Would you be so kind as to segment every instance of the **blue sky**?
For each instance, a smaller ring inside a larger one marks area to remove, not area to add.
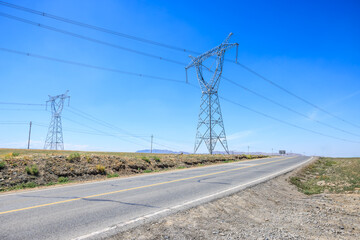
[[[221,43],[230,32],[234,34],[230,41],[239,43],[238,61],[296,94],[348,121],[360,125],[360,14],[360,5],[358,1],[137,1],[62,0],[58,1],[36,0],[32,1],[15,0],[11,3],[143,38],[200,52],[204,52]],[[171,149],[192,152],[194,143],[201,92],[185,84],[144,78],[53,62],[0,51],[0,102],[44,103],[50,95],[60,94],[68,90],[71,97],[70,107],[65,107],[63,114],[64,143],[66,149],[108,151],[134,151],[151,147],[149,142],[117,132],[77,115],[70,111],[80,110],[147,140],[154,134],[155,148],[164,149],[164,145]],[[185,81],[184,67],[189,61],[188,53],[179,52],[87,29],[9,8],[0,5],[0,12],[13,15],[129,48],[183,62],[183,66],[139,55],[54,32],[5,18],[0,16],[0,47],[121,70],[181,80]],[[299,153],[333,156],[360,156],[360,144],[342,141],[310,133],[267,118],[220,99],[229,148],[234,151],[256,151],[269,152],[281,149]],[[267,83],[233,63],[225,62],[223,75],[253,90],[308,116],[311,120],[299,116],[224,81],[220,85],[219,95],[261,112],[308,129],[348,140],[360,142],[360,137],[352,135],[320,125],[317,120],[360,136],[360,129],[321,112]],[[34,126],[32,133],[32,148],[43,148],[51,113],[37,106],[0,105],[0,121],[33,121],[45,126]],[[28,128],[26,124],[0,124],[0,147],[26,147]],[[119,137],[77,133],[70,131],[97,132],[115,134]],[[190,83],[197,84],[195,70],[189,70]],[[235,50],[230,50],[225,57],[235,59]],[[199,152],[207,151],[203,145]]]

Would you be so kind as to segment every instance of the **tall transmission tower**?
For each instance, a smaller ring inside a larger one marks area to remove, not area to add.
[[[218,141],[220,142],[226,152],[229,153],[223,121],[220,105],[218,94],[218,90],[223,67],[225,51],[236,46],[236,62],[237,60],[237,53],[238,43],[228,43],[232,33],[230,33],[224,41],[219,45],[197,57],[189,56],[192,60],[189,65],[185,67],[186,73],[186,80],[188,83],[187,74],[187,70],[192,67],[196,67],[197,76],[202,93],[200,105],[200,111],[198,121],[195,143],[194,152],[195,154],[202,142],[205,142],[207,148],[210,154],[212,154]],[[216,67],[214,71],[204,65],[204,61],[215,56],[215,61]],[[203,67],[213,74],[206,81],[203,70]]]
[[[50,104],[52,116],[47,135],[44,147],[44,149],[57,150],[64,150],[63,138],[62,127],[61,119],[61,115],[64,105],[65,99],[68,99],[68,104],[69,106],[70,96],[67,95],[69,91],[67,91],[63,94],[55,96],[50,96],[49,94],[49,99],[46,103],[46,107],[50,101]]]

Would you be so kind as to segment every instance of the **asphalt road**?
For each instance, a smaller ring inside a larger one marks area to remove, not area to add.
[[[224,196],[273,177],[298,166],[310,160],[310,157],[298,156],[279,157],[230,163],[154,174],[146,174],[134,177],[122,178],[90,183],[72,185],[14,193],[0,195],[0,239],[82,239],[103,237],[122,229],[187,208]]]

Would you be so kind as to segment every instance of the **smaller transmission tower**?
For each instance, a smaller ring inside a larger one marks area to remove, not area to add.
[[[57,150],[64,150],[63,138],[62,127],[61,119],[61,115],[64,105],[65,99],[68,99],[68,104],[69,106],[70,96],[67,95],[69,91],[67,91],[63,94],[55,96],[50,96],[49,94],[49,99],[46,103],[46,108],[49,102],[50,102],[51,111],[52,115],[51,120],[48,131],[44,147],[44,149]]]
[[[202,142],[205,142],[207,148],[210,154],[212,154],[217,142],[219,141],[227,153],[229,153],[223,121],[220,105],[218,94],[218,90],[223,67],[225,51],[239,45],[236,43],[228,43],[232,33],[230,33],[226,39],[219,45],[195,58],[196,57],[189,56],[192,60],[187,67],[185,67],[187,79],[187,69],[194,67],[196,68],[197,76],[202,93],[200,105],[200,111],[198,120],[197,131],[195,142],[194,152],[195,154]],[[215,58],[216,67],[214,71],[203,65],[204,61],[213,57]],[[205,75],[203,71],[204,66],[208,71],[212,73],[208,80],[205,80]],[[236,62],[237,60],[237,50],[236,52]]]

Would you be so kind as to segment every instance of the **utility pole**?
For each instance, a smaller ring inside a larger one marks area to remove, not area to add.
[[[50,96],[49,94],[49,99],[46,103],[46,107],[49,101],[50,102],[51,112],[52,112],[52,116],[47,135],[44,147],[44,149],[57,150],[64,150],[63,138],[62,127],[61,119],[61,115],[64,105],[65,98],[66,99],[68,99],[68,104],[69,106],[69,102],[70,96],[67,95],[69,91],[67,91],[63,94],[55,96]]]
[[[30,147],[31,132],[32,125],[32,121],[30,121],[29,130],[28,142],[28,146],[27,149],[31,148]]]
[[[197,57],[189,56],[191,58],[191,62],[185,67],[186,73],[186,82],[188,82],[187,75],[187,70],[192,67],[195,67],[199,84],[202,92],[200,107],[200,111],[198,120],[197,131],[195,140],[194,153],[196,153],[202,142],[204,142],[210,154],[212,155],[217,142],[219,141],[228,155],[229,153],[223,121],[220,105],[218,94],[218,90],[222,72],[224,59],[225,51],[234,47],[238,47],[238,43],[228,43],[232,33],[230,33],[226,39],[219,45]],[[216,58],[216,67],[214,71],[203,65],[204,61],[213,57]],[[206,81],[203,71],[203,67],[213,74],[211,78]]]
[[[153,135],[151,135],[151,152],[152,154],[153,142]]]

